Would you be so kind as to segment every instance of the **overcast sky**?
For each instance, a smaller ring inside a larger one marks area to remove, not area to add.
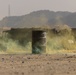
[[[15,16],[28,14],[29,13],[33,11],[41,10],[45,10],[58,11],[65,11],[76,12],[76,0],[0,0],[0,21],[3,17],[8,16],[8,6],[10,3],[10,7],[11,11],[9,12],[11,12],[11,16]]]

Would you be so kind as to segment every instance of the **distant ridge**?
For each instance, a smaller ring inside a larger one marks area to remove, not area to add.
[[[60,11],[56,12],[47,10],[39,10],[41,11],[36,11],[32,12],[29,14],[21,16],[12,16],[3,18],[0,22],[0,27],[5,27],[20,28],[27,27],[42,26],[44,25],[53,26],[57,24],[66,24],[73,28],[76,28],[76,13],[66,12],[68,11],[64,12]]]

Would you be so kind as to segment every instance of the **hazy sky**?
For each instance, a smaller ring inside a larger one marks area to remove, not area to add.
[[[11,12],[11,16],[15,16],[28,14],[29,13],[33,11],[42,10],[47,9],[45,10],[58,11],[67,11],[76,12],[76,0],[0,0],[0,21],[3,17],[8,16],[8,6],[10,3]]]

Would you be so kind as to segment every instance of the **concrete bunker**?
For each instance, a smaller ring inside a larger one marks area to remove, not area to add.
[[[32,42],[32,45],[31,44],[32,47],[31,50],[33,54],[42,54],[42,53],[46,53],[46,32],[48,31],[46,29],[42,28],[41,30],[40,28],[11,28],[11,29],[4,32],[7,32],[10,36],[11,39],[13,39],[13,40],[19,40],[19,43],[21,43],[22,46],[24,44],[24,41],[28,40],[27,41],[31,41]],[[26,35],[28,33],[28,35]],[[21,42],[20,41],[21,41]],[[23,43],[22,43],[23,42]]]

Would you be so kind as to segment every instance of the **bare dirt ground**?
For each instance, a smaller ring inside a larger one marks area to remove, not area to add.
[[[53,54],[49,55],[47,54],[43,55],[39,54],[39,55],[28,54],[24,55],[26,54],[20,55],[21,54],[17,55],[13,55],[13,54],[11,55],[0,55],[0,75],[76,75],[76,55],[72,54],[74,55],[62,54]]]

